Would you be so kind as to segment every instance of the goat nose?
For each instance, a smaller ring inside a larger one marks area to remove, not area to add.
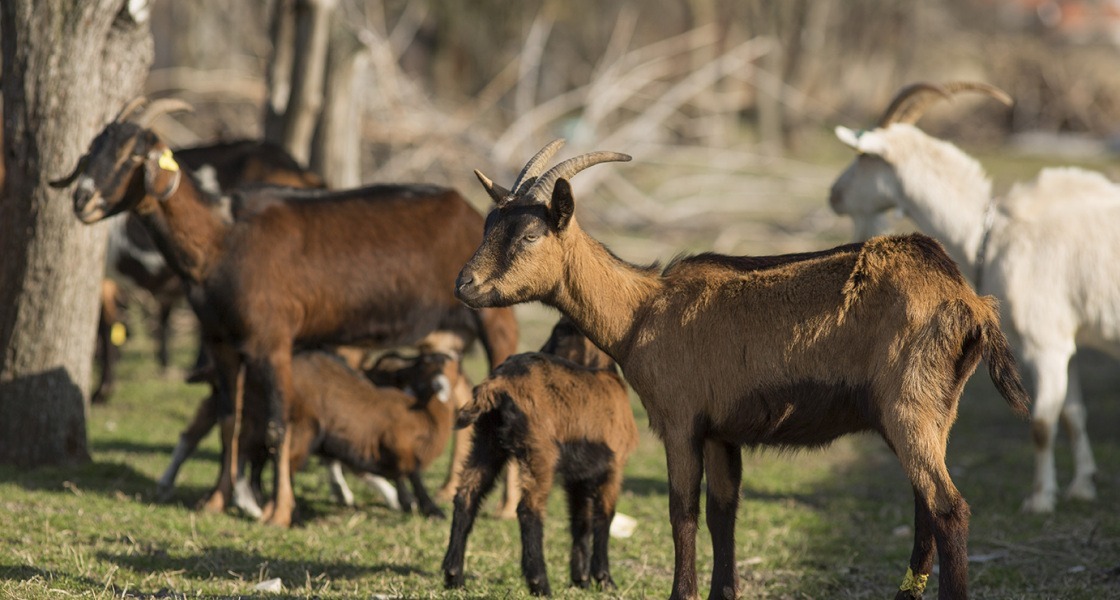
[[[474,281],[474,275],[466,271],[461,271],[457,278],[456,283],[456,289],[459,290],[471,285]]]
[[[74,190],[72,197],[75,210],[80,211],[86,206],[93,196],[92,190],[83,187],[79,187]]]

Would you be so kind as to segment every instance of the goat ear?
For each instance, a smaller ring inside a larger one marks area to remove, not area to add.
[[[855,131],[842,126],[837,126],[834,131],[839,140],[859,153],[879,156],[882,155],[886,148],[886,142],[883,137],[880,129],[876,129],[865,131]]]
[[[174,159],[169,148],[163,147],[161,150],[158,146],[149,151],[144,163],[145,175],[144,181],[147,193],[162,201],[170,197],[177,189],[181,175],[180,167]],[[169,175],[162,180],[162,184],[160,176],[163,172]]]
[[[549,205],[549,214],[552,222],[551,224],[554,230],[558,232],[566,229],[574,213],[574,200],[570,184],[567,179],[561,178],[554,183],[551,199]]]
[[[859,134],[853,130],[843,126],[837,126],[834,130],[835,134],[840,141],[854,150],[859,150]]]

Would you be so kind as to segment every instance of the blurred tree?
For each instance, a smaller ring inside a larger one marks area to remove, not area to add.
[[[0,258],[0,438],[0,463],[28,466],[88,461],[86,422],[88,392],[98,308],[98,286],[104,270],[105,226],[84,226],[73,215],[68,191],[50,189],[45,182],[68,174],[98,130],[140,89],[153,55],[148,24],[149,8],[146,0],[4,0],[0,5],[0,41],[2,48],[3,135],[6,176],[0,203]]]
[[[361,104],[358,100],[368,55],[350,27],[337,15],[337,0],[274,0],[271,32],[273,46],[272,57],[267,71],[268,91],[264,125],[265,138],[279,143],[299,161],[319,172],[332,187],[352,187],[360,184]]]

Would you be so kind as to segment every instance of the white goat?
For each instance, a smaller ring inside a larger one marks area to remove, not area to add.
[[[942,85],[918,84],[902,88],[874,130],[859,132],[837,126],[836,135],[860,154],[833,185],[829,202],[836,212],[853,216],[860,237],[882,232],[882,213],[897,206],[924,231],[942,242],[982,294],[992,294],[1001,300],[1002,321],[1035,385],[1032,433],[1036,448],[1036,470],[1033,490],[1022,505],[1029,512],[1053,512],[1057,493],[1053,446],[1059,414],[1068,428],[1075,457],[1075,474],[1066,496],[1092,501],[1096,494],[1093,478],[1096,467],[1085,428],[1086,418],[1079,381],[1071,360],[1079,347],[1093,347],[1120,357],[1120,187],[1098,173],[1075,168],[1044,169],[1033,182],[1016,184],[1003,198],[992,198],[990,181],[979,163],[950,143],[930,137],[912,125],[931,102],[960,91],[981,91],[1010,105],[1010,98],[1000,90],[983,84],[959,82]]]

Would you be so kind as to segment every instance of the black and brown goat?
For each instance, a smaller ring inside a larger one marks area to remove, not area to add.
[[[193,172],[201,187],[214,194],[252,184],[266,184],[305,188],[323,188],[323,182],[318,175],[304,168],[278,144],[255,140],[241,140],[181,148],[175,151],[175,160]],[[172,309],[184,298],[185,291],[180,279],[167,263],[137,216],[130,214],[112,224],[106,255],[106,268],[112,278],[122,280],[133,288],[143,290],[155,300],[157,310],[155,332],[159,365],[166,370],[169,364],[169,321]],[[116,353],[100,351],[110,346],[109,331],[123,326],[114,321],[100,328],[98,335],[99,360],[102,376],[93,398],[98,403],[107,401],[113,388]],[[203,368],[204,353],[201,343],[194,370]]]
[[[422,481],[422,471],[444,450],[450,437],[455,409],[450,399],[460,375],[458,359],[445,354],[422,354],[409,360],[394,353],[383,355],[366,376],[354,371],[335,355],[322,352],[297,353],[292,364],[294,390],[291,426],[293,471],[302,467],[309,455],[314,454],[339,461],[354,470],[382,476],[396,482],[399,501],[404,512],[410,512],[413,502],[405,482],[411,483],[421,514],[442,519],[443,513],[429,495]]]
[[[461,587],[464,582],[464,561],[467,540],[483,498],[489,493],[502,466],[512,458],[520,466],[522,493],[517,513],[521,531],[522,571],[531,593],[538,596],[551,594],[543,554],[543,518],[554,475],[560,474],[567,495],[572,539],[570,570],[572,584],[586,589],[593,579],[604,588],[613,588],[608,559],[609,532],[621,486],[623,466],[637,445],[638,435],[626,387],[613,361],[595,346],[567,319],[561,319],[540,352],[514,355],[497,367],[474,391],[474,400],[458,413],[457,425],[475,424],[472,445],[455,498],[451,536],[442,567],[447,587]]]
[[[182,107],[182,103],[155,101],[135,120],[130,117],[141,102],[132,103],[96,137],[71,174],[54,184],[62,187],[77,181],[73,207],[79,219],[89,224],[127,210],[138,215],[176,273],[200,293],[201,301],[194,306],[214,355],[221,390],[234,404],[223,469],[216,489],[204,506],[209,510],[222,510],[232,496],[237,467],[241,406],[264,404],[268,422],[245,423],[275,454],[275,491],[265,517],[270,524],[289,525],[294,507],[290,476],[290,432],[287,428],[292,393],[291,358],[296,345],[363,343],[384,346],[413,345],[430,332],[444,329],[470,340],[480,337],[492,364],[497,364],[516,349],[516,322],[510,309],[473,311],[460,304],[451,293],[455,272],[481,238],[482,218],[455,190],[429,185],[384,185],[334,192],[262,188],[246,194],[265,194],[278,201],[249,218],[229,223],[216,214],[191,175],[186,177],[170,149],[147,125],[155,114]]]
[[[740,257],[705,254],[677,259],[664,268],[635,266],[618,258],[578,226],[569,177],[597,162],[630,160],[625,154],[602,152],[571,159],[538,176],[560,142],[537,154],[511,192],[479,175],[497,205],[488,216],[484,242],[460,273],[456,292],[471,307],[502,306],[537,300],[557,308],[618,362],[648,412],[651,428],[665,444],[675,558],[672,599],[698,598],[695,558],[701,477],[707,474],[707,522],[713,545],[712,598],[735,598],[740,593],[733,541],[741,478],[741,446],[819,447],[849,432],[876,431],[897,455],[914,489],[916,522],[911,564],[898,598],[919,598],[938,550],[940,599],[967,598],[967,545],[969,508],[949,476],[945,463],[946,445],[963,387],[983,357],[996,386],[1015,412],[1025,416],[1029,402],[1000,326],[994,298],[977,296],[937,241],[922,235],[883,237],[818,252],[768,257]]]

